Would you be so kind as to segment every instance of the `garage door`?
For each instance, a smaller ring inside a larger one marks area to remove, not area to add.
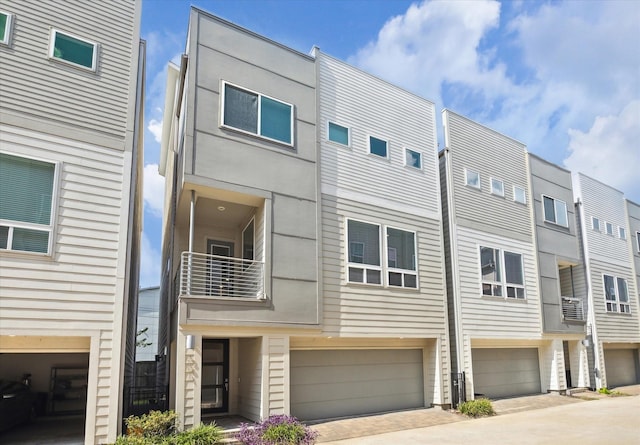
[[[472,349],[474,393],[493,398],[537,393],[541,393],[538,353],[538,348],[502,348],[498,349]]]
[[[613,349],[604,351],[607,381],[607,385],[611,387],[634,384],[637,383],[635,356],[634,350],[628,349]]]
[[[349,350],[291,351],[291,414],[301,419],[308,420],[355,415],[420,407],[424,407],[422,352],[419,348],[408,350]]]

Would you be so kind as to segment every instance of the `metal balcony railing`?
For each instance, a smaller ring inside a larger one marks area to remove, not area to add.
[[[180,275],[180,295],[241,298],[254,298],[259,299],[264,298],[264,262],[191,252],[183,252],[181,256]]]
[[[583,302],[581,298],[567,297],[561,297],[562,301],[562,311],[564,320],[581,321],[585,321],[583,306]]]

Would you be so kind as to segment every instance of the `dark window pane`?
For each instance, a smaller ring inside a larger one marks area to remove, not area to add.
[[[370,153],[383,157],[387,157],[387,142],[383,140],[374,137],[370,137]]]
[[[55,36],[54,51],[54,57],[68,61],[89,68],[93,68],[94,45],[61,33],[57,32]]]
[[[502,286],[500,285],[494,285],[493,288],[493,295],[496,296],[502,296]]]
[[[501,274],[499,256],[499,250],[485,247],[481,247],[480,251],[481,259],[481,269],[482,277],[483,281],[501,281]]]
[[[627,284],[625,280],[621,278],[617,278],[618,296],[619,301],[621,302],[625,302],[625,303],[629,301],[628,298]]]
[[[329,140],[335,142],[345,145],[349,145],[349,132],[348,128],[329,122]]]
[[[48,249],[48,242],[49,236],[48,232],[21,228],[14,228],[13,233],[12,250],[32,252],[47,253]]]
[[[415,234],[411,232],[389,228],[387,230],[388,256],[388,261],[389,267],[391,267],[408,270],[416,270],[415,257]]]
[[[543,199],[544,210],[545,220],[552,222],[556,222],[555,212],[554,201],[553,199],[545,196]]]
[[[364,282],[364,270],[359,268],[354,268],[350,267],[349,270],[349,279],[347,279],[351,282],[356,282],[360,283]]]
[[[504,251],[505,268],[506,278],[507,283],[515,284],[524,285],[523,277],[522,260],[522,255]]]
[[[401,273],[389,272],[389,285],[392,286],[402,286],[402,275]]]
[[[616,299],[615,294],[615,290],[614,277],[606,275],[604,275],[604,280],[605,294],[606,300],[615,301]]]
[[[261,135],[267,137],[290,144],[291,142],[292,106],[264,97],[261,98]]]
[[[408,274],[404,274],[404,283],[405,287],[410,288],[417,288],[417,276],[415,275]]]
[[[367,283],[372,284],[381,284],[381,272],[378,270],[367,270]]]
[[[5,36],[5,34],[7,31],[7,25],[8,17],[6,14],[0,13],[0,40],[4,40]]]
[[[7,249],[8,245],[8,235],[9,227],[4,226],[0,226],[0,249]]]
[[[421,154],[418,152],[412,151],[414,150],[407,149],[405,153],[405,161],[406,165],[417,168],[421,168]]]
[[[380,243],[379,226],[351,220],[348,220],[348,228],[349,248],[354,250],[354,252],[349,251],[349,258],[355,258],[360,252],[355,252],[355,248],[358,243],[362,245],[362,263],[365,264],[380,266]],[[352,253],[357,254],[352,256]]]
[[[256,134],[257,134],[258,110],[258,95],[244,91],[227,84],[225,87],[225,97],[224,124],[236,128]]]

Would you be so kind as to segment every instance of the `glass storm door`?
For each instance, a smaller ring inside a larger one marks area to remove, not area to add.
[[[223,297],[232,296],[233,274],[233,266],[232,262],[220,257],[233,257],[234,253],[234,247],[233,243],[220,241],[208,240],[208,253],[215,257],[209,258],[208,267],[208,283],[207,287],[208,295]]]
[[[229,375],[229,339],[203,339],[202,354],[202,373],[201,396],[201,409],[202,413],[216,413],[228,411]]]

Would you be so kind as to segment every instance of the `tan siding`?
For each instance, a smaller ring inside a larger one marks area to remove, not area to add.
[[[526,165],[526,151],[524,145],[516,141],[456,114],[445,110],[443,117],[451,164],[450,170],[452,175],[451,181],[455,219],[457,224],[528,241],[532,236],[532,226],[528,202],[526,206],[513,201],[513,186],[517,185],[525,189],[527,198],[531,196],[528,184]],[[465,185],[464,168],[480,173],[481,191]],[[504,198],[491,194],[490,177],[503,181],[505,194]]]
[[[2,108],[5,110],[103,133],[124,140],[129,99],[133,92],[129,91],[129,84],[133,49],[137,50],[137,44],[134,40],[136,10],[135,1],[121,0],[97,3],[89,0],[78,0],[71,2],[60,0],[43,3],[4,0],[2,9],[15,14],[16,20],[12,35],[12,50],[2,52],[3,68],[0,72],[0,89],[3,93]],[[47,59],[51,26],[60,31],[73,34],[99,44],[96,73],[70,67]]]
[[[460,273],[460,287],[462,320],[464,333],[474,337],[497,338],[539,338],[541,329],[540,306],[536,268],[534,258],[535,252],[533,244],[461,228],[458,228],[458,261]],[[481,282],[479,252],[479,245],[506,250],[523,255],[526,300],[518,300],[481,296]]]
[[[268,358],[266,363],[264,363],[267,380],[267,411],[264,416],[276,414],[283,414],[288,411],[289,389],[288,375],[289,371],[289,338],[277,336],[265,336],[262,341],[267,344],[263,346],[263,350],[268,353]]]
[[[433,104],[324,54],[320,54],[316,60],[319,65],[320,101],[321,181],[324,186],[335,187],[359,194],[364,202],[375,203],[375,199],[380,197],[391,204],[407,205],[410,196],[410,206],[417,210],[439,213],[437,160],[435,142],[435,110]],[[328,121],[349,127],[351,132],[351,148],[327,141]],[[389,160],[368,153],[368,135],[388,141]],[[422,171],[404,166],[404,147],[422,153]]]
[[[262,364],[261,345],[261,338],[252,338],[250,339],[239,339],[239,376],[240,380],[239,391],[239,398],[238,402],[240,415],[248,419],[255,421],[260,421],[261,409],[261,394],[262,390],[261,379]]]
[[[378,335],[395,335],[428,336],[442,333],[445,328],[445,305],[443,268],[441,257],[442,248],[439,222],[409,215],[400,215],[385,209],[323,195],[323,209],[322,214],[323,242],[324,326],[325,333],[345,333],[369,336]],[[417,232],[419,277],[420,291],[351,284],[347,284],[345,257],[345,217],[388,225]]]

